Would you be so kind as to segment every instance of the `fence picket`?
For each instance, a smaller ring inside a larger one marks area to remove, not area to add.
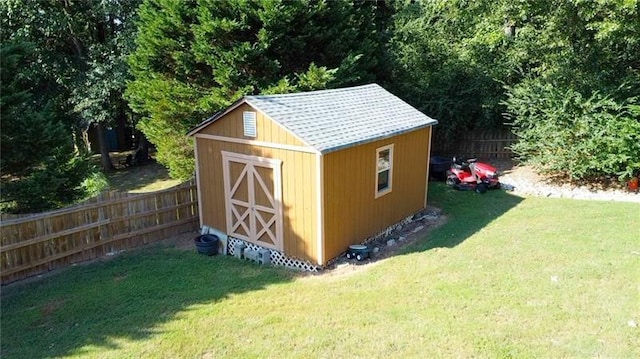
[[[475,157],[483,159],[505,159],[512,158],[513,154],[509,147],[517,141],[517,136],[507,130],[480,130],[464,132],[458,136],[456,140],[448,140],[445,135],[436,129],[433,136],[432,151],[433,155],[449,157],[455,156],[459,156],[464,158]]]
[[[41,274],[60,267],[102,256],[108,253],[157,241],[187,230],[194,230],[198,228],[197,193],[195,181],[191,180],[175,187],[151,193],[137,194],[107,192],[83,203],[58,210],[40,214],[3,219],[0,225],[0,283],[5,284],[31,276]]]

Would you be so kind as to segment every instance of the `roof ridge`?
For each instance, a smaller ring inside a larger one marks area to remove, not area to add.
[[[248,98],[254,98],[277,97],[307,96],[312,95],[324,94],[334,92],[339,92],[352,91],[358,89],[370,87],[373,88],[383,88],[376,83],[371,83],[369,84],[361,85],[350,87],[319,90],[301,92],[297,92],[282,94],[276,94],[254,95],[248,95],[243,97]]]

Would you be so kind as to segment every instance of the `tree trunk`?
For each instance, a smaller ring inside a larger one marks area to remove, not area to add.
[[[63,10],[66,16],[66,21],[69,32],[71,36],[71,39],[73,43],[76,54],[79,59],[84,59],[84,49],[82,44],[80,40],[76,34],[72,24],[73,22],[73,17],[71,11],[71,4],[69,0],[63,0]]]
[[[88,136],[88,128],[83,128],[78,126],[74,126],[73,136],[74,140],[74,145],[77,153],[83,156],[90,154],[91,152],[90,144]]]
[[[145,135],[140,131],[139,134],[139,140],[137,148],[135,152],[134,160],[138,164],[142,164],[148,162],[149,158],[149,143]]]
[[[118,151],[128,150],[132,149],[131,136],[130,126],[128,126],[127,116],[126,111],[126,105],[123,101],[114,99],[113,101],[117,101],[117,107],[116,128],[118,140]]]
[[[101,156],[101,167],[104,172],[108,172],[114,169],[110,156],[109,151],[109,145],[107,140],[105,127],[103,123],[97,122],[96,124],[100,150]]]

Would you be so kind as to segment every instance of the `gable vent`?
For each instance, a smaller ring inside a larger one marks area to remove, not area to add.
[[[250,137],[254,137],[254,139],[257,135],[256,120],[256,112],[252,112],[244,111],[243,114],[244,136]]]

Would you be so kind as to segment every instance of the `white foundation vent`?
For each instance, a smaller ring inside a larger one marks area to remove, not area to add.
[[[229,236],[228,239],[228,250],[229,255],[235,255],[236,248],[240,248],[243,246],[235,246],[238,245],[243,244],[246,252],[247,249],[251,251],[250,253],[260,253],[264,256],[265,251],[270,251],[270,263],[272,264],[294,269],[311,272],[318,272],[321,268],[308,262],[290,258],[280,252],[274,250],[270,250],[248,242]]]

